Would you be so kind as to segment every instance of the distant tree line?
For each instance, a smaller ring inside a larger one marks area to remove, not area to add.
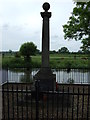
[[[54,50],[50,51],[50,54],[54,54],[58,53],[61,54],[59,53],[68,54],[75,54],[73,53],[78,54],[88,54],[90,52],[86,51],[78,50],[78,52],[70,52],[67,47],[61,47],[61,48],[56,51],[57,50]],[[7,55],[12,55],[16,57],[20,57],[21,56],[20,51],[14,51],[10,50],[8,51],[4,51],[0,52],[1,55],[2,53],[2,56]],[[32,55],[41,54],[42,53],[38,48],[37,50],[37,46],[34,53],[35,54],[30,54]],[[27,50],[30,51],[32,50]],[[27,53],[26,51],[25,53]],[[35,46],[36,46],[36,45],[35,44]]]

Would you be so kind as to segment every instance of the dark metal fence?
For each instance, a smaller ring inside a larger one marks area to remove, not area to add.
[[[14,83],[9,83],[3,84],[2,88],[3,104],[3,120],[47,120],[70,120],[90,120],[90,85],[88,84],[58,84],[57,89],[57,91],[40,91],[39,88],[39,82],[37,81],[35,85],[35,89],[32,90],[32,84],[24,83],[25,84],[21,83],[17,84],[18,83],[12,84]]]

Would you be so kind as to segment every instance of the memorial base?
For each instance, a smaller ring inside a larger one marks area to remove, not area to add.
[[[51,69],[49,68],[41,68],[38,73],[34,76],[34,79],[38,81],[39,83],[39,89],[42,91],[51,90],[55,90],[56,88],[56,75],[52,73]]]

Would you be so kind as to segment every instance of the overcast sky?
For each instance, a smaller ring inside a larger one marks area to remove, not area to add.
[[[50,50],[57,50],[64,46],[68,48],[70,52],[71,51],[77,51],[79,50],[81,45],[80,41],[77,42],[73,40],[67,41],[69,40],[64,40],[64,36],[63,29],[62,25],[66,24],[69,18],[74,7],[75,6],[73,1],[71,0],[0,0],[0,29],[2,37],[2,50],[19,50],[19,49],[21,45],[22,44],[26,42],[32,42],[36,44],[38,49],[42,50],[41,49],[42,37],[42,19],[40,13],[41,12],[43,12],[42,4],[47,1],[50,3],[50,7],[51,6],[49,11],[52,12],[52,16],[50,19]],[[1,39],[0,37],[0,41],[1,43]],[[0,50],[1,52],[1,48],[0,46]]]

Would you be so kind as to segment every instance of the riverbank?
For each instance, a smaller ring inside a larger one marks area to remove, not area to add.
[[[74,54],[76,55],[70,54],[50,54],[50,67],[53,68],[89,68],[89,58],[87,54]],[[6,54],[2,59],[2,67],[5,68],[9,67],[10,68],[21,68],[29,66],[27,67],[32,68],[40,68],[41,66],[41,55],[36,55],[31,57],[32,62],[28,64],[26,63],[25,62],[23,57],[16,57],[12,55],[7,56]]]

